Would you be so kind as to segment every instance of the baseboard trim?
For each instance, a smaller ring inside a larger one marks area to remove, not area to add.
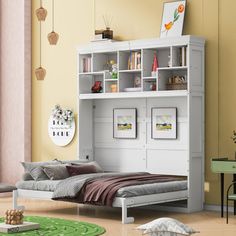
[[[215,211],[220,212],[221,210],[221,206],[220,205],[216,205],[204,204],[204,210],[211,211]],[[232,206],[229,206],[229,212],[233,212],[234,210]],[[226,206],[224,206],[224,212],[226,212]]]
[[[173,212],[184,213],[188,213],[188,209],[183,207],[167,206],[152,205],[150,206],[143,206],[139,208],[141,208],[149,210],[159,211],[168,212]]]

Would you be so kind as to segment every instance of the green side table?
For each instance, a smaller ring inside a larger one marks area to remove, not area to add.
[[[224,174],[233,174],[233,180],[235,183],[236,179],[236,160],[230,160],[227,158],[213,158],[211,161],[211,168],[212,172],[217,173],[219,173],[221,177],[221,217],[225,216],[224,215]],[[236,201],[234,201],[234,215],[236,215]],[[235,195],[236,193],[236,184],[234,184],[234,189],[233,191]]]

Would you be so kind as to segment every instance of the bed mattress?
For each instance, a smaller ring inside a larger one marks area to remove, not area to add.
[[[173,181],[160,183],[156,183],[139,185],[124,187],[119,189],[116,195],[116,197],[133,197],[137,196],[154,194],[161,193],[172,192],[176,191],[187,190],[187,181],[185,180],[182,180],[178,181]],[[61,180],[45,180],[41,181],[21,181],[16,184],[16,187],[19,189],[31,190],[40,191],[48,191],[53,192],[56,188],[60,181]]]
[[[184,190],[187,190],[187,182],[186,180],[183,180],[179,181],[174,181],[159,183],[148,184],[131,186],[125,187],[119,189],[116,195],[116,197],[133,197],[137,196],[154,194],[161,193],[172,192]]]
[[[42,191],[46,191],[55,192],[53,191],[57,188],[56,187],[60,181],[61,180],[47,180],[37,181],[32,180],[28,181],[20,181],[16,183],[16,187],[19,189],[29,190]]]

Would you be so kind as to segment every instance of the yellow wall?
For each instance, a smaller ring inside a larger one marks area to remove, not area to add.
[[[47,132],[47,124],[49,115],[54,105],[58,103],[65,107],[69,107],[77,111],[76,105],[77,101],[76,94],[76,46],[89,42],[93,35],[94,21],[97,29],[104,28],[102,14],[111,14],[113,18],[112,28],[117,38],[124,40],[159,37],[163,0],[96,0],[95,9],[95,21],[93,8],[94,4],[93,0],[61,0],[55,2],[55,31],[61,35],[57,46],[49,46],[46,37],[51,30],[51,1],[44,1],[44,5],[48,12],[48,18],[42,25],[42,63],[48,72],[44,81],[37,81],[33,72],[32,77],[33,88],[32,121],[33,134],[32,138],[33,148],[33,161],[46,160],[56,157],[64,159],[72,159],[76,157],[76,148],[77,138],[67,147],[61,148],[54,145],[49,138]],[[206,155],[205,167],[206,189],[206,203],[214,204],[219,202],[219,177],[210,171],[210,160],[212,156],[224,155],[232,157],[236,148],[230,137],[233,129],[236,129],[236,114],[234,105],[236,82],[233,69],[236,61],[236,48],[235,44],[236,34],[233,15],[236,4],[235,0],[188,0],[187,13],[185,20],[184,34],[191,34],[203,36],[207,39],[206,48]],[[33,39],[33,68],[37,68],[39,61],[39,24],[33,13],[32,33]],[[32,13],[39,7],[39,0],[34,0],[32,8]]]

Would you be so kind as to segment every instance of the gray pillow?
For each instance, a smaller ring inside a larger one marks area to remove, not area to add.
[[[75,165],[88,165],[96,167],[95,168],[96,173],[100,173],[104,172],[101,167],[96,161],[92,161],[92,162],[79,163],[75,163],[73,162],[70,164]]]
[[[48,177],[49,179],[54,180],[59,180],[68,178],[69,176],[66,166],[68,165],[66,164],[59,164],[55,165],[51,165],[43,166],[43,169],[45,173]]]
[[[60,160],[56,159],[59,163],[64,164],[86,164],[90,161],[82,159],[70,160]]]
[[[25,171],[26,172],[30,173],[30,174],[34,180],[38,181],[43,180],[47,180],[49,179],[45,173],[44,172],[42,167],[48,165],[55,165],[59,163],[56,161],[50,161],[48,162],[21,162],[22,166],[24,167]]]
[[[171,218],[163,217],[164,218],[160,218],[148,223],[137,227],[138,230],[142,230],[143,232],[143,234],[149,234],[153,236],[157,236],[166,235],[170,236],[185,235],[190,235],[198,232],[186,225],[177,220]]]
[[[27,181],[34,180],[30,174],[29,172],[25,172],[22,177],[23,182],[24,181]]]

